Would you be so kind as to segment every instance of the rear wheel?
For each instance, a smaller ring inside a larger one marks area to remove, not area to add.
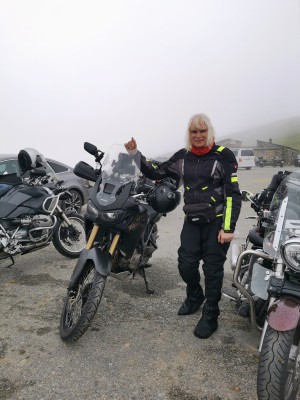
[[[60,334],[62,339],[66,341],[75,341],[79,339],[89,327],[95,315],[101,300],[107,278],[99,274],[96,270],[93,262],[89,261],[86,265],[80,276],[75,288],[69,291],[65,300],[60,321]]]
[[[283,332],[277,331],[272,328],[268,325],[263,342],[260,356],[257,379],[257,390],[258,400],[296,400],[300,381],[300,363],[299,330],[295,329]]]
[[[68,215],[68,218],[72,225],[68,226],[66,222],[62,221],[58,221],[58,226],[53,236],[52,242],[58,252],[63,255],[70,258],[78,258],[81,252],[85,248],[86,242],[86,238],[84,222],[84,218],[78,214],[74,213]]]

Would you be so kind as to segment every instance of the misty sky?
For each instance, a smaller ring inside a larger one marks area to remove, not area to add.
[[[183,147],[186,128],[189,119],[194,113],[205,112],[210,118],[220,139],[233,132],[300,115],[300,0],[57,0],[0,0],[0,117],[1,153],[16,153],[23,147],[34,147],[46,156],[63,161],[72,166],[81,159],[93,163],[93,158],[83,151],[83,141],[90,141],[106,152],[113,143],[123,143],[134,136],[140,149],[146,156],[153,157]]]

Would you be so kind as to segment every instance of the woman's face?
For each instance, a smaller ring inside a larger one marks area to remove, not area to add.
[[[191,145],[198,148],[205,147],[207,144],[208,129],[206,125],[204,124],[202,124],[192,128],[190,130],[190,139]]]

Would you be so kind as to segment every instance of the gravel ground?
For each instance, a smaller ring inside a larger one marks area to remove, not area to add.
[[[150,285],[156,292],[152,295],[146,294],[142,276],[128,277],[123,280],[108,278],[102,301],[90,328],[79,341],[73,344],[65,344],[60,338],[58,331],[59,320],[68,281],[76,261],[65,258],[55,251],[52,245],[37,252],[16,258],[14,267],[6,268],[8,261],[0,261],[0,304],[1,309],[0,334],[0,400],[78,400],[84,398],[91,400],[241,400],[256,399],[256,376],[260,333],[252,328],[248,320],[236,315],[234,303],[223,297],[220,306],[219,328],[208,340],[200,340],[193,335],[193,330],[201,315],[201,311],[189,316],[178,316],[177,311],[185,296],[185,288],[177,271],[177,250],[183,218],[182,212],[179,208],[159,222],[159,247],[152,259],[152,267],[146,270]],[[241,186],[255,192],[266,186],[276,169],[268,168],[260,169],[256,168],[250,171],[239,171]],[[245,215],[254,215],[249,205],[245,203],[238,226],[241,241],[253,223],[244,219]],[[228,261],[226,265],[225,285],[230,285],[232,276]]]

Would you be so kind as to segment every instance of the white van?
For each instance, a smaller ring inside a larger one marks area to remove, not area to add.
[[[234,154],[238,163],[238,168],[244,168],[248,170],[255,166],[255,161],[254,152],[252,148],[240,148],[236,149],[231,149]]]

